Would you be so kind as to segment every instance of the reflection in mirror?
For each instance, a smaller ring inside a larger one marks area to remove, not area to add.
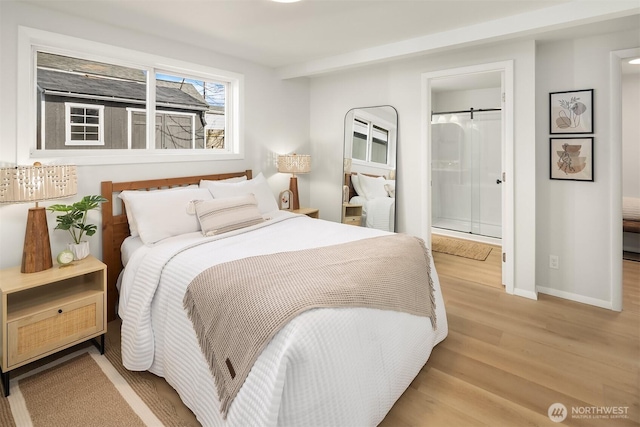
[[[344,146],[344,160],[342,214],[342,223],[395,232],[395,190],[398,114],[393,106],[379,106],[377,107],[356,108],[348,111],[345,117]]]

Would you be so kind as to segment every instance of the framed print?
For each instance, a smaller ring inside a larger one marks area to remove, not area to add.
[[[549,103],[550,119],[550,134],[589,134],[594,132],[594,124],[593,89],[550,93]]]
[[[288,190],[283,190],[279,195],[279,208],[282,210],[292,210],[292,191]]]
[[[584,181],[594,181],[594,153],[593,149],[594,137],[585,137],[583,138],[550,138],[550,179]]]

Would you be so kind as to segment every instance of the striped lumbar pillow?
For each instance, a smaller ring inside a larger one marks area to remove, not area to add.
[[[248,194],[242,196],[208,200],[200,200],[194,201],[195,211],[201,226],[202,232],[205,236],[212,236],[228,232],[260,223],[264,220],[258,208],[258,203],[256,197],[252,194]]]

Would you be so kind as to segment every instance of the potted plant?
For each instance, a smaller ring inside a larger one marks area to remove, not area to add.
[[[88,242],[82,240],[85,235],[90,236],[94,235],[97,230],[97,226],[93,224],[87,224],[87,212],[99,208],[99,204],[108,200],[98,195],[84,196],[81,200],[70,205],[58,204],[53,205],[47,208],[50,212],[57,212],[62,213],[56,217],[57,224],[55,229],[64,230],[68,231],[72,237],[74,244],[68,244],[69,251],[73,252],[75,260],[83,259],[89,255],[89,247]]]

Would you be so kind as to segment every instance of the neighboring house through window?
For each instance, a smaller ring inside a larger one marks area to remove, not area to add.
[[[100,157],[112,157],[107,163],[153,161],[155,154],[161,155],[154,161],[167,161],[160,153],[170,151],[187,159],[243,158],[243,148],[239,122],[242,76],[217,70],[210,70],[194,64],[189,72],[189,64],[117,48],[101,49],[94,58],[90,48],[80,49],[74,55],[74,47],[95,44],[76,39],[28,29],[29,33],[40,34],[30,42],[35,73],[34,93],[37,98],[33,112],[34,141],[29,153],[30,158],[47,157],[77,157],[80,161],[101,152]],[[113,60],[105,59],[105,50],[113,56]],[[42,42],[45,38],[58,41],[50,44]],[[163,63],[161,69],[155,63]]]

